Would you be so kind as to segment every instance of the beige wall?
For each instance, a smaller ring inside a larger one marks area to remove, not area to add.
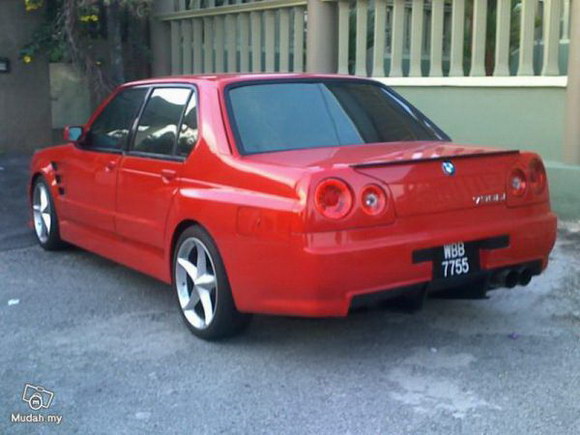
[[[441,127],[455,141],[460,143],[496,146],[511,149],[531,150],[540,153],[545,160],[563,162],[563,140],[566,88],[561,87],[461,87],[427,86],[394,86],[393,88]]]
[[[0,0],[0,57],[9,57],[11,70],[9,74],[0,74],[0,152],[10,150],[22,150],[26,151],[49,144],[51,140],[51,118],[48,63],[41,59],[36,59],[27,66],[18,59],[18,50],[29,41],[34,30],[43,17],[43,11],[25,12],[24,0]]]

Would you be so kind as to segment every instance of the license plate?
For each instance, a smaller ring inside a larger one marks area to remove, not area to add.
[[[434,262],[434,278],[442,278],[444,279],[458,277],[470,274],[479,270],[479,257],[477,248],[469,243],[459,242],[450,244],[445,245],[439,249]]]

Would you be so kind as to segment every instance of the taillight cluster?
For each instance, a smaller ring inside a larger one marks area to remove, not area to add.
[[[542,162],[538,159],[535,159],[530,162],[529,168],[530,178],[530,183],[531,187],[535,194],[539,194],[543,193],[546,187],[547,183],[547,177],[545,168]]]
[[[526,177],[524,171],[516,167],[512,172],[509,185],[510,191],[513,195],[519,197],[524,195],[527,189],[527,182]]]
[[[324,216],[331,219],[340,219],[346,216],[351,210],[353,203],[353,195],[351,190],[345,182],[336,178],[330,178],[321,182],[316,189],[315,194],[315,205],[318,211]]]
[[[541,160],[534,158],[529,161],[527,168],[523,167],[517,167],[513,169],[509,177],[508,184],[508,190],[511,195],[515,197],[522,197],[530,190],[535,195],[540,195],[544,193],[547,183],[547,177],[545,168]]]
[[[383,189],[375,184],[366,186],[362,191],[361,196],[361,206],[363,211],[367,214],[373,216],[381,214],[385,210],[387,203],[387,197]]]
[[[329,219],[341,219],[348,215],[356,202],[353,190],[347,183],[337,178],[328,178],[319,183],[315,191],[314,202],[317,211],[323,216]],[[381,214],[386,210],[388,203],[388,198],[385,190],[376,184],[368,184],[360,191],[360,206],[363,212],[370,216],[377,216]]]

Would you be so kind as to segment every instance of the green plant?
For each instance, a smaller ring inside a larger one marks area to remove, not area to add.
[[[25,63],[31,63],[40,55],[44,56],[51,62],[72,62],[88,79],[97,97],[109,92],[112,87],[126,80],[126,68],[131,72],[130,77],[135,78],[142,74],[136,73],[139,69],[131,66],[138,65],[149,65],[148,52],[143,36],[131,29],[139,27],[140,33],[145,33],[151,0],[22,0],[28,13],[44,13],[44,20],[34,32],[30,42],[20,49],[20,58]]]
[[[25,5],[26,11],[32,11],[38,9],[39,9],[43,6],[44,2],[44,0],[25,0]]]

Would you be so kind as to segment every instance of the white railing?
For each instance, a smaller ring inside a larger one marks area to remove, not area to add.
[[[240,1],[192,0],[175,0],[173,13],[163,15],[159,18],[170,23],[171,31],[171,74],[235,72],[300,72],[304,71],[305,15],[307,0],[271,0],[244,2]]]
[[[331,43],[338,47],[337,72],[364,76],[387,77],[408,77],[561,76],[566,75],[567,46],[569,39],[570,0],[318,0],[332,3],[337,9],[337,27]],[[157,17],[169,24],[171,31],[171,74],[229,72],[301,72],[305,70],[305,46],[307,27],[307,0],[158,0],[168,2],[172,11]]]
[[[338,72],[362,75],[401,77],[480,76],[541,75],[548,76],[563,75],[567,72],[560,65],[560,48],[567,43],[569,36],[569,20],[570,0],[499,0],[492,2],[485,0],[338,0]]]

